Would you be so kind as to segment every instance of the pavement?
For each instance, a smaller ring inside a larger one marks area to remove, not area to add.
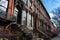
[[[60,34],[57,35],[59,36],[57,36],[50,40],[60,40]]]

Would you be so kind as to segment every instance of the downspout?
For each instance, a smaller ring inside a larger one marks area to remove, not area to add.
[[[7,13],[7,19],[10,19],[11,15],[13,10],[12,11],[13,7],[13,1],[12,0],[8,0],[8,6],[7,10],[8,8]]]

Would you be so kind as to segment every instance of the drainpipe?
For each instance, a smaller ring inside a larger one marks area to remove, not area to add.
[[[8,0],[8,6],[7,15],[7,19],[10,19],[11,15],[13,10],[12,11],[13,7],[13,1],[12,0]]]

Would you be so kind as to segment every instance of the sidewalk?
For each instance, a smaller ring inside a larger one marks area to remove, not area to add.
[[[60,40],[60,34],[57,34],[59,35],[52,39],[53,40]]]

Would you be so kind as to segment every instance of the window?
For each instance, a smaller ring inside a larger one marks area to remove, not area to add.
[[[6,11],[7,6],[8,2],[7,0],[1,0],[0,3],[0,8],[1,10]]]
[[[32,25],[32,17],[29,13],[28,15],[28,21],[30,28]]]
[[[6,13],[8,2],[7,0],[0,0],[0,17],[3,17],[3,19],[6,15]]]
[[[43,27],[42,25],[43,28],[44,33],[46,30],[46,26],[43,22]]]
[[[26,13],[27,15],[26,11],[22,11],[22,24],[25,25],[27,24],[26,20],[27,22],[27,18]]]
[[[32,2],[29,1],[29,8],[33,7],[32,6]]]
[[[33,3],[31,8],[32,12],[34,12],[34,7]]]
[[[28,0],[23,0],[26,5],[27,1]]]
[[[11,14],[11,20],[16,21],[17,21],[17,18],[18,10],[15,6],[14,13]]]
[[[34,12],[36,12],[37,8],[36,10],[36,6],[34,9]]]
[[[46,32],[46,23],[45,25],[44,20],[41,20],[41,25],[43,33],[44,32]]]
[[[39,28],[42,32],[42,22],[40,20],[39,23],[40,24],[39,27],[41,28]]]

